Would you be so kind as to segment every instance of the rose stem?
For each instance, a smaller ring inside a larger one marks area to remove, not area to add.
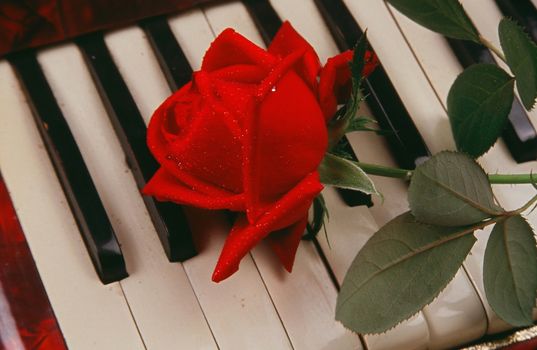
[[[368,174],[386,177],[399,178],[409,180],[413,174],[412,170],[396,168],[360,162],[353,162]],[[528,184],[537,183],[537,178],[532,174],[488,174],[488,177],[491,184]]]

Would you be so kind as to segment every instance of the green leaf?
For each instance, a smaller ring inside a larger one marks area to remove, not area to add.
[[[337,300],[336,319],[342,322],[349,329],[362,334],[384,332],[416,313],[433,300],[455,275],[476,240],[471,227],[457,228],[433,226],[417,222],[413,216],[407,212],[392,220],[372,236],[355,258],[344,280]]]
[[[501,214],[503,210],[495,204],[491,187],[486,174],[483,170],[473,159],[462,153],[445,151],[437,154],[416,168],[411,179],[408,197],[410,207],[413,214],[420,222],[444,226],[461,226],[477,223],[487,218]]]
[[[479,43],[479,35],[477,30],[463,8],[458,0],[388,0],[389,3],[406,16],[421,25],[431,30],[452,38],[458,39],[469,40]]]
[[[484,255],[484,284],[486,295],[490,305],[497,315],[507,322],[516,327],[532,325],[532,312],[537,296],[537,248],[534,234],[529,224],[518,214],[508,218],[496,224],[490,236]]]
[[[533,109],[537,95],[537,46],[529,36],[514,22],[506,18],[500,22],[499,29],[499,35],[502,48],[509,66],[516,78],[516,83],[522,102],[527,110]]]
[[[474,157],[480,156],[490,148],[501,134],[508,119],[514,96],[514,79],[502,69],[494,65],[488,64],[476,64],[467,69],[457,77],[448,94],[447,105],[451,126],[458,149],[467,153]]]
[[[327,152],[319,167],[320,179],[323,184],[341,188],[359,191],[368,194],[379,194],[371,180],[363,170],[353,162],[328,153]]]

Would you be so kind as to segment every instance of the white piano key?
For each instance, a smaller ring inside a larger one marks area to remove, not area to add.
[[[419,67],[412,54],[395,24],[391,20],[383,2],[372,3],[366,0],[358,0],[356,1],[345,1],[347,6],[363,30],[368,29],[368,38],[399,94],[405,106],[414,120],[419,120],[442,114],[443,110],[433,103],[429,103],[429,99],[434,97],[426,80],[419,71]],[[443,128],[438,129],[438,125],[422,125],[421,133],[436,134],[436,141],[427,143],[431,152],[435,153],[452,147],[452,137],[449,133],[443,132]],[[427,95],[420,95],[423,91]]]
[[[37,55],[55,96],[65,116],[76,139],[121,243],[130,277],[121,283],[132,313],[145,344],[151,348],[167,348],[181,344],[186,347],[199,348],[216,348],[209,328],[181,264],[170,264],[166,258],[133,177],[125,162],[125,157],[99,96],[77,48],[73,44],[48,50]],[[134,61],[136,56],[125,56]],[[146,91],[152,90],[146,84]],[[145,70],[139,68],[138,72]]]
[[[288,275],[281,267],[278,261],[267,245],[263,244],[252,252],[253,257],[269,291],[292,343],[294,348],[299,349],[334,348],[361,348],[360,339],[334,320],[334,312],[337,293],[321,260],[311,242],[301,242],[296,258],[292,274]],[[227,27],[231,27],[260,46],[265,46],[245,8],[242,3],[237,2],[229,4],[208,6],[203,10],[214,33],[218,33]]]
[[[426,141],[430,150],[434,153],[444,149],[452,148],[452,136],[437,124],[430,122],[431,118],[445,114],[426,78],[390,14],[383,2],[371,2],[363,0],[345,2],[351,12],[364,29],[368,28],[368,37],[402,99]],[[471,281],[466,273],[459,273],[451,282],[449,287],[423,311],[429,325],[430,342],[429,347],[434,348],[439,348],[452,346],[479,338],[486,331],[487,319],[480,298]],[[447,319],[443,316],[446,309],[452,309],[452,317]],[[452,305],[451,300],[458,300],[464,304]],[[457,312],[462,307],[466,312]],[[474,262],[466,261],[465,266]],[[426,135],[434,135],[434,137],[426,138]]]
[[[163,96],[167,96],[171,94],[170,90],[150,45],[142,29],[136,25],[125,29],[115,31],[105,35],[105,42],[129,90],[132,95],[145,122],[148,124],[153,113],[163,100]]]
[[[173,17],[168,20],[173,33],[183,50],[186,57],[194,71],[199,70],[206,51],[209,47],[215,37],[211,27],[207,24],[207,20],[204,13],[199,9],[195,9],[182,13],[178,16]]]
[[[298,249],[296,258],[291,275],[284,270],[268,245],[263,244],[255,248],[252,255],[283,321],[287,332],[295,349],[362,349],[359,338],[334,320],[334,312],[336,304],[337,292],[312,242],[302,241]]]
[[[271,1],[273,7],[279,15],[282,20],[288,20],[315,49],[323,65],[328,59],[338,53],[338,49],[319,12],[313,0],[305,0],[295,1],[298,5],[289,6],[289,1],[275,0]]]
[[[386,194],[386,199],[383,203],[378,197],[373,196],[375,204],[371,209],[362,206],[353,208],[344,205],[332,189],[325,189],[324,194],[331,217],[328,224],[329,245],[321,233],[319,241],[339,283],[341,284],[345,274],[358,251],[365,243],[378,229],[382,225],[397,215],[407,210],[407,206],[404,200],[406,196],[406,186],[403,181],[381,178],[375,179],[378,188]],[[281,18],[290,21],[301,34],[307,39],[321,56],[322,63],[339,52],[315,5],[312,0],[302,0],[294,6],[289,6],[288,2],[281,0],[272,0],[271,2]],[[402,323],[395,328],[382,335],[364,336],[369,349],[389,349],[397,347],[415,349],[426,348],[429,338],[427,325],[421,312],[409,320]],[[383,139],[370,133],[355,133],[348,136],[357,155],[362,161],[381,162],[393,162]],[[359,113],[370,115],[365,105]]]
[[[441,35],[432,32],[416,24],[390,7],[392,13],[430,82],[445,109],[449,89],[455,79],[463,70],[446,41]],[[467,269],[483,301],[488,319],[488,333],[495,333],[512,328],[495,315],[486,300],[483,284],[483,277],[482,270],[484,253],[490,228],[475,233],[478,240],[466,262]],[[509,154],[501,139],[487,154],[480,158],[479,162],[488,172],[521,173],[528,173],[536,167],[537,162],[530,162],[522,164],[516,164]],[[509,209],[513,209],[520,206],[529,199],[529,195],[533,190],[531,186],[525,185],[510,186],[502,185],[493,186],[495,194],[499,201]],[[443,115],[432,116],[425,122],[437,126],[436,129],[445,128],[450,131],[446,110]],[[433,142],[437,134],[423,133],[426,142]],[[531,214],[529,218],[531,223],[535,226],[535,215]]]
[[[31,113],[13,71],[3,60],[0,64],[0,136],[0,167],[50,301],[68,347],[75,349],[116,349],[121,347],[132,349],[143,349],[144,345],[131,314],[127,300],[119,283],[114,283],[104,286],[98,280],[87,252],[33,120]]]
[[[323,195],[325,198],[330,217],[326,222],[326,238],[323,230],[318,234],[318,240],[331,266],[338,283],[341,284],[350,265],[359,250],[374,233],[378,230],[378,226],[370,214],[365,207],[350,207],[345,204],[333,188],[325,188]]]
[[[207,5],[203,9],[206,18],[215,35],[217,35],[227,28],[231,27],[260,47],[265,47],[262,39],[250,17],[246,8],[240,1],[233,1],[228,3]]]
[[[187,216],[194,229],[194,238],[200,253],[184,263],[185,268],[204,311],[219,348],[224,349],[288,349],[292,348],[285,330],[270,297],[265,288],[261,277],[250,254],[244,257],[239,270],[232,276],[218,284],[211,281],[211,276],[219,254],[230,228],[228,221],[223,213],[204,211],[199,209],[187,208]]]

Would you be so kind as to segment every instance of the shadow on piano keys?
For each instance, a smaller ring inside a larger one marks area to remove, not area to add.
[[[264,243],[243,260],[238,274],[217,285],[209,280],[228,227],[225,215],[194,209],[185,210],[200,255],[181,263],[169,264],[139,190],[132,165],[128,165],[109,115],[116,101],[105,90],[83,58],[87,47],[82,38],[78,45],[69,43],[37,51],[37,60],[75,139],[119,241],[130,277],[104,286],[97,279],[74,219],[34,122],[28,101],[11,65],[3,60],[0,65],[0,166],[49,298],[67,345],[74,349],[171,349],[175,348],[270,349],[414,349],[455,347],[510,328],[494,315],[484,298],[481,269],[486,234],[477,232],[478,242],[461,270],[445,291],[419,314],[385,334],[359,337],[349,332],[333,320],[337,288],[356,253],[369,237],[388,220],[407,209],[405,183],[391,179],[374,179],[386,198],[384,204],[373,198],[375,206],[346,206],[332,188],[324,191],[332,215],[328,227],[330,247],[322,236],[316,242],[301,242],[293,274],[284,273]],[[393,142],[369,133],[349,134],[350,144],[361,160],[389,165],[401,164],[401,156],[414,159],[454,147],[445,110],[446,91],[462,68],[444,39],[415,25],[382,2],[346,1],[352,20],[368,30],[368,36],[397,92],[401,114],[407,114],[411,120],[402,119],[402,125],[415,125],[415,133],[401,134],[404,145],[422,138],[424,152],[409,147],[415,157],[393,153]],[[104,42],[123,79],[143,123],[147,123],[152,112],[179,82],[172,76],[184,67],[170,67],[162,48],[156,52],[153,47],[161,37],[153,38],[145,32],[152,23],[146,22],[140,26],[132,26],[104,34]],[[217,34],[226,27],[232,27],[262,47],[265,43],[246,5],[262,26],[265,19],[254,12],[252,4],[264,2],[249,0],[195,8],[157,23],[170,26],[173,46],[176,39],[193,69],[198,69],[204,52]],[[317,49],[322,61],[339,51],[328,26],[330,12],[321,13],[317,6],[337,2],[302,0],[291,3],[282,0],[270,0],[277,18],[290,20],[296,28]],[[480,162],[489,171],[529,172],[536,162],[516,164],[501,140]],[[492,32],[500,14],[493,2],[463,2],[481,32],[494,39],[497,35]],[[498,187],[494,190],[499,199],[513,208],[526,199],[527,187]],[[365,106],[360,113],[378,115],[378,107]],[[387,115],[388,122],[400,116]],[[534,213],[529,221],[537,221]]]

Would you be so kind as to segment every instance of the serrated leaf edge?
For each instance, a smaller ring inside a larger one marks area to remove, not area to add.
[[[389,332],[401,324],[409,320],[421,312],[428,306],[433,303],[448,286],[453,280],[457,274],[459,270],[453,275],[453,276],[438,293],[419,310],[405,318],[399,321],[395,324],[389,328],[381,332],[372,332],[360,333],[353,330],[347,327],[342,321],[335,317],[335,320],[341,324],[345,329],[353,333],[363,335],[381,335],[385,334]],[[459,269],[463,268],[462,264]]]
[[[463,151],[456,151],[444,150],[434,155],[434,157],[438,156],[442,154],[446,154],[461,155],[467,157],[467,159],[473,162],[479,169],[485,177],[487,177],[487,173],[478,161],[472,157],[467,153]],[[488,214],[493,216],[497,216],[505,214],[505,210],[498,204],[496,202],[498,212],[493,212],[489,213],[481,210],[481,209],[474,207],[474,208],[479,210],[485,214]],[[409,201],[410,212],[411,210],[412,214],[414,210],[412,201]],[[442,226],[434,223],[421,222],[416,218],[417,221],[424,224]],[[426,175],[427,178],[433,180],[430,176]],[[421,173],[425,175],[424,171]],[[494,192],[493,197],[494,199]],[[411,180],[412,182],[412,177]],[[478,223],[473,223],[476,224]]]
[[[477,63],[467,68],[459,74],[450,88],[447,99],[450,100],[450,96],[454,90],[453,89],[455,83],[460,77],[471,69],[481,66],[490,66],[502,70],[506,75],[510,77],[510,80],[495,91],[499,91],[505,88],[508,84],[512,84],[514,89],[516,79],[512,76],[502,68],[494,64],[482,63]],[[493,147],[497,140],[501,136],[501,132],[492,143],[484,147],[480,147],[484,150],[476,153],[475,157],[463,149],[460,144],[459,139],[456,135],[458,134],[455,129],[452,122],[452,117],[448,108],[448,115],[450,122],[450,124],[457,147],[461,152],[469,155],[473,158],[478,158],[485,154]],[[469,120],[475,117],[476,109],[470,114],[466,116],[464,120],[461,124],[466,124],[466,120]],[[504,130],[508,120],[510,109],[503,120],[503,124],[500,130]],[[492,100],[493,100],[492,95],[480,104],[483,105]],[[458,127],[457,130],[462,129],[469,129],[467,128]]]
[[[521,31],[528,41],[534,48],[537,52],[537,45],[535,42],[518,22],[509,17],[506,17],[501,20],[504,21],[509,21],[516,25]],[[533,102],[529,109],[524,105],[527,111],[530,111],[534,109],[537,104],[537,92],[536,95],[533,99]],[[516,77],[509,64],[507,64],[507,65],[515,77]],[[499,35],[500,41],[500,45],[503,47],[502,43],[501,45],[502,39],[501,41],[502,37],[503,36]],[[500,32],[499,27],[498,30]]]
[[[502,239],[506,248],[506,255],[510,256],[509,255],[507,247],[509,246],[506,241],[507,234],[505,222],[511,218],[513,218],[509,216],[497,222],[496,224],[500,224],[501,234]],[[514,278],[513,270],[511,262],[511,259],[507,259],[507,263],[512,274],[510,274],[513,286],[515,286],[515,290],[517,301],[517,305],[519,309],[520,314],[523,315],[524,313],[519,301],[520,301],[517,285]],[[535,232],[530,222],[526,218],[519,214],[517,215],[529,226],[532,233],[534,239],[534,243],[537,244],[537,237]],[[503,318],[497,312],[494,305],[490,303],[490,306],[495,313],[503,320]],[[529,321],[524,325],[531,325],[533,320],[530,314],[530,318],[525,321]],[[486,296],[487,294],[488,288],[486,283],[484,283],[484,290]],[[537,298],[537,289],[532,296],[535,301]],[[537,300],[533,307],[537,306]],[[505,322],[509,323],[508,321],[504,320]],[[494,229],[497,227],[494,225]],[[520,324],[519,326],[525,326]],[[488,241],[487,246],[488,248]]]
[[[413,255],[407,254],[402,258],[397,260],[394,264],[390,264],[390,268],[398,264],[403,262],[412,257],[423,253],[443,244],[463,237],[469,234],[471,234],[473,238],[473,243],[467,254],[468,255],[477,240],[474,233],[477,230],[483,228],[477,224],[466,226],[461,226],[461,228],[466,227],[467,229],[457,233],[447,236],[448,239],[437,245],[438,240],[432,244],[428,244],[421,248],[416,250],[413,250],[412,253],[419,252]],[[385,332],[417,314],[425,307],[433,302],[438,296],[448,285],[453,279],[457,273],[456,271],[452,277],[440,290],[438,294],[434,296],[429,300],[425,302],[423,308],[412,314],[399,322],[387,330]],[[386,271],[386,269],[376,272],[365,281],[358,286],[354,284],[357,290],[361,288],[374,277]],[[346,327],[341,320],[337,318],[338,302],[336,305],[336,320],[341,323],[348,329],[352,331],[350,328]],[[419,222],[416,219],[416,223],[423,225],[438,226]],[[341,304],[345,304],[355,293],[353,293]],[[378,333],[370,332],[360,333],[361,334],[380,334]],[[463,266],[464,258],[459,268],[459,269]]]

